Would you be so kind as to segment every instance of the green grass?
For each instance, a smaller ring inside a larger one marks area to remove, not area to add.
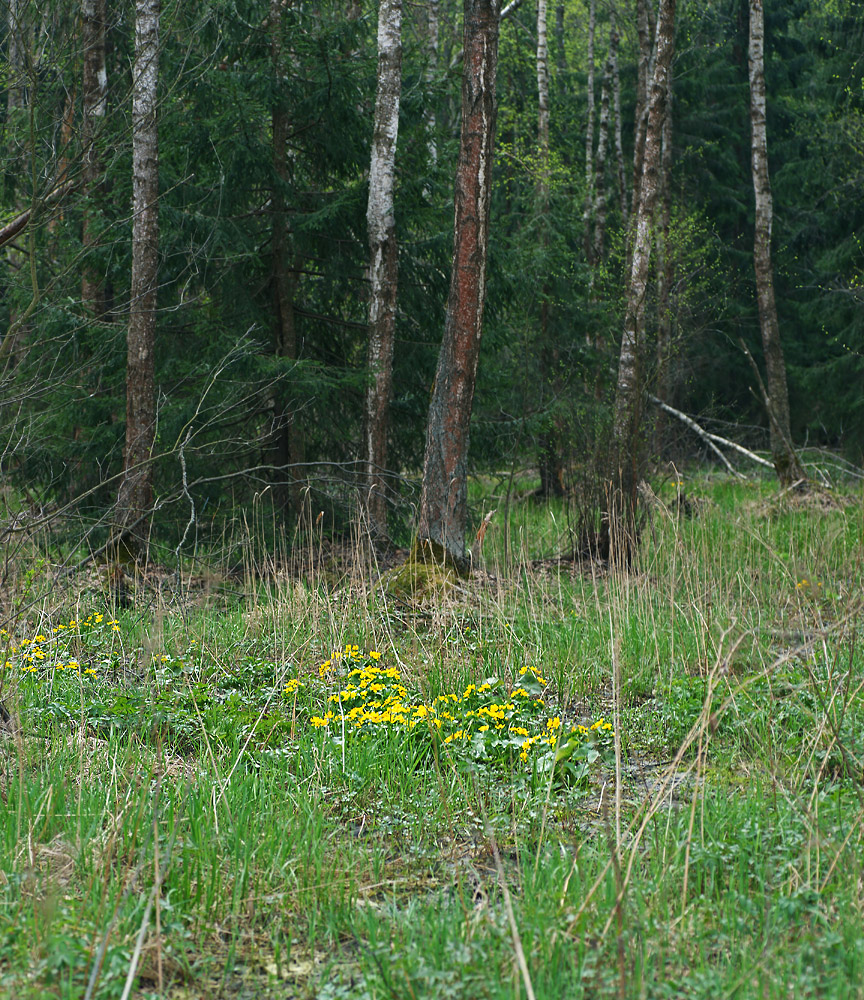
[[[567,509],[516,500],[493,518],[469,584],[421,607],[387,603],[367,576],[326,575],[309,560],[305,578],[261,572],[203,594],[166,577],[112,622],[110,596],[96,575],[70,581],[65,592],[26,565],[8,596],[2,698],[19,725],[0,735],[0,997],[121,998],[131,969],[129,997],[516,998],[601,997],[864,997],[864,663],[862,653],[863,503],[777,498],[770,484],[687,479],[686,496],[700,499],[695,516],[683,516],[673,484],[658,486],[635,570],[625,578],[554,559],[569,546]],[[531,668],[547,680],[535,723],[559,717],[567,727],[605,717],[618,727],[617,756],[610,740],[549,773],[493,732],[448,743],[428,726],[371,725],[342,739],[341,726],[313,727],[349,679],[319,674],[332,652],[355,644],[396,668],[414,706],[496,677],[505,693]],[[38,634],[45,659],[23,660]],[[503,508],[503,498],[486,495],[484,509]]]

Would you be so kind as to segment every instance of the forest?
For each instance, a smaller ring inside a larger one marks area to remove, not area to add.
[[[0,776],[0,998],[323,998],[864,997],[864,3],[853,0],[162,0],[4,0],[0,14]]]

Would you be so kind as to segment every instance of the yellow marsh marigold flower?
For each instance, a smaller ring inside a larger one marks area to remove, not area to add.
[[[370,658],[376,661],[380,659],[382,654],[376,650],[374,650],[369,653]]]

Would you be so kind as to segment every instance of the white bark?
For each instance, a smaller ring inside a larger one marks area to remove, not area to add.
[[[379,8],[378,39],[378,77],[367,211],[370,258],[369,274],[370,293],[368,364],[372,377],[366,396],[366,448],[367,482],[369,490],[368,511],[373,532],[380,536],[386,535],[386,508],[385,483],[381,475],[386,470],[388,410],[392,384],[392,369],[396,316],[397,246],[394,207],[395,158],[398,133],[401,80],[401,38],[402,0],[381,0]]]
[[[550,188],[550,122],[549,99],[549,74],[548,63],[547,0],[538,0],[536,65],[538,98],[538,144],[541,164],[540,169],[540,192],[542,209],[548,208]]]
[[[749,65],[752,171],[755,205],[754,264],[760,327],[766,366],[767,396],[766,404],[769,417],[772,455],[779,479],[785,485],[805,477],[791,443],[790,416],[785,362],[780,337],[773,281],[773,267],[771,255],[771,242],[773,219],[773,206],[768,163],[766,117],[766,97],[764,73],[764,23],[763,0],[749,0]]]
[[[635,522],[638,483],[640,478],[640,451],[642,387],[641,359],[645,317],[645,304],[649,273],[667,86],[674,52],[674,24],[676,0],[662,0],[657,24],[657,49],[649,93],[641,178],[628,285],[626,311],[620,352],[614,416],[611,480],[612,484],[606,510],[605,526],[608,533],[603,545],[613,563],[627,564],[636,545]]]
[[[131,296],[127,345],[127,363],[126,438],[123,479],[119,487],[118,522],[126,529],[125,540],[130,549],[137,552],[148,533],[149,513],[152,502],[152,470],[149,463],[155,431],[154,353],[158,274],[158,162],[157,94],[159,59],[159,0],[135,0],[135,59],[133,69],[132,112],[133,210]]]

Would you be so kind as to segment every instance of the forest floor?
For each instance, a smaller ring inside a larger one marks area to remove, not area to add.
[[[636,566],[626,576],[554,558],[570,548],[566,507],[522,499],[491,520],[472,579],[419,600],[390,597],[322,537],[310,545],[302,577],[259,556],[250,538],[243,570],[151,574],[118,610],[100,572],[57,582],[35,553],[4,597],[13,624],[0,636],[2,700],[10,717],[0,730],[0,997],[331,998],[864,997],[864,509],[860,486],[803,496],[777,493],[776,484],[694,476],[683,483],[656,484]],[[484,513],[500,502],[474,493]]]

